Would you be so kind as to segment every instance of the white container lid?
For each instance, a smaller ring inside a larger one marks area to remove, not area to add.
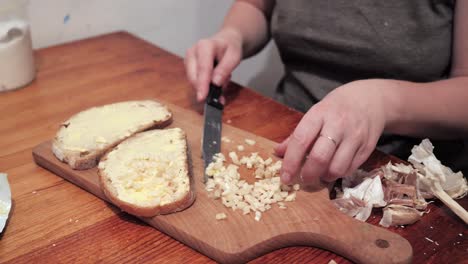
[[[9,216],[9,215],[11,208],[11,194],[10,187],[8,182],[7,175],[4,173],[0,173],[0,232],[1,234],[3,230]]]

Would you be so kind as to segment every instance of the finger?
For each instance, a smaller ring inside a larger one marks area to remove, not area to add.
[[[377,143],[378,137],[374,138],[376,139],[370,139],[359,147],[353,160],[350,167],[347,172],[346,175],[350,175],[353,173],[368,159],[372,152],[375,148]]]
[[[197,100],[201,101],[205,99],[208,93],[210,83],[212,74],[215,55],[214,50],[214,46],[212,42],[205,40],[201,40],[197,45],[196,55],[197,63],[197,79],[196,84],[197,96]]]
[[[196,88],[197,72],[197,61],[194,49],[190,48],[191,49],[187,50],[184,62],[186,71],[187,77],[193,88]]]
[[[322,126],[322,119],[310,118],[311,114],[306,114],[300,122],[290,137],[290,139],[285,152],[284,157],[283,163],[281,171],[281,180],[286,184],[290,183],[292,179],[296,176],[303,162],[305,156],[310,146],[316,138]],[[310,111],[307,113],[311,113]]]
[[[346,140],[346,139],[341,142],[339,147],[335,153],[328,169],[328,172],[323,175],[322,179],[327,182],[331,182],[341,177],[346,176],[347,173],[352,164],[354,158],[357,152],[360,142],[352,140]]]
[[[237,67],[240,62],[240,53],[233,48],[228,48],[224,50],[222,49],[217,50],[217,54],[216,55],[219,62],[215,69],[214,68],[212,82],[217,85],[220,86],[224,85],[229,79],[233,70]]]
[[[288,137],[280,143],[275,146],[274,149],[276,155],[280,157],[283,157],[285,153],[288,143],[289,143],[290,137]]]
[[[327,170],[337,148],[337,146],[334,142],[327,138],[323,136],[319,136],[317,139],[310,152],[301,171],[301,178],[302,182],[306,185],[318,185],[320,178]]]
[[[226,103],[226,99],[224,95],[221,95],[219,101],[220,99],[220,103],[223,105],[227,104]]]
[[[231,80],[231,75],[229,75],[226,82],[223,84],[222,88],[223,92],[227,91],[227,89],[229,84],[230,78]],[[226,99],[226,95],[225,97],[223,93],[220,97],[220,100],[221,104],[225,105],[227,101]]]

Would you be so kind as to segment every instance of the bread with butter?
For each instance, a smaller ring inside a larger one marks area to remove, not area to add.
[[[143,100],[139,101],[132,101],[120,102],[91,108],[76,114],[62,124],[53,141],[52,150],[55,156],[61,161],[69,164],[71,168],[79,170],[89,169],[96,166],[99,160],[104,153],[125,139],[139,132],[152,128],[160,128],[169,124],[172,119],[172,115],[169,109],[164,105],[158,102],[151,100]]]
[[[137,216],[149,217],[161,214],[173,213],[184,209],[190,206],[195,198],[192,178],[190,174],[189,158],[185,132],[179,128],[152,130],[139,133],[121,143],[103,157],[98,166],[99,181],[101,188],[110,200],[124,211]]]

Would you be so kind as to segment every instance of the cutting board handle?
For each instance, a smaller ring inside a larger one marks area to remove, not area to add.
[[[300,232],[288,235],[288,240],[297,241],[301,241],[305,245],[319,247],[335,252],[344,257],[357,263],[411,263],[413,254],[411,245],[406,239],[397,234],[383,228],[359,221],[344,214],[340,215],[336,215],[331,219],[327,219],[328,225],[321,225],[320,235],[315,232]]]

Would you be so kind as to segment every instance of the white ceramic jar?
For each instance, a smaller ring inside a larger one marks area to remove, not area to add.
[[[36,72],[32,45],[30,28],[27,16],[27,10],[28,0],[0,0],[0,92],[16,89],[27,85],[35,78]]]

